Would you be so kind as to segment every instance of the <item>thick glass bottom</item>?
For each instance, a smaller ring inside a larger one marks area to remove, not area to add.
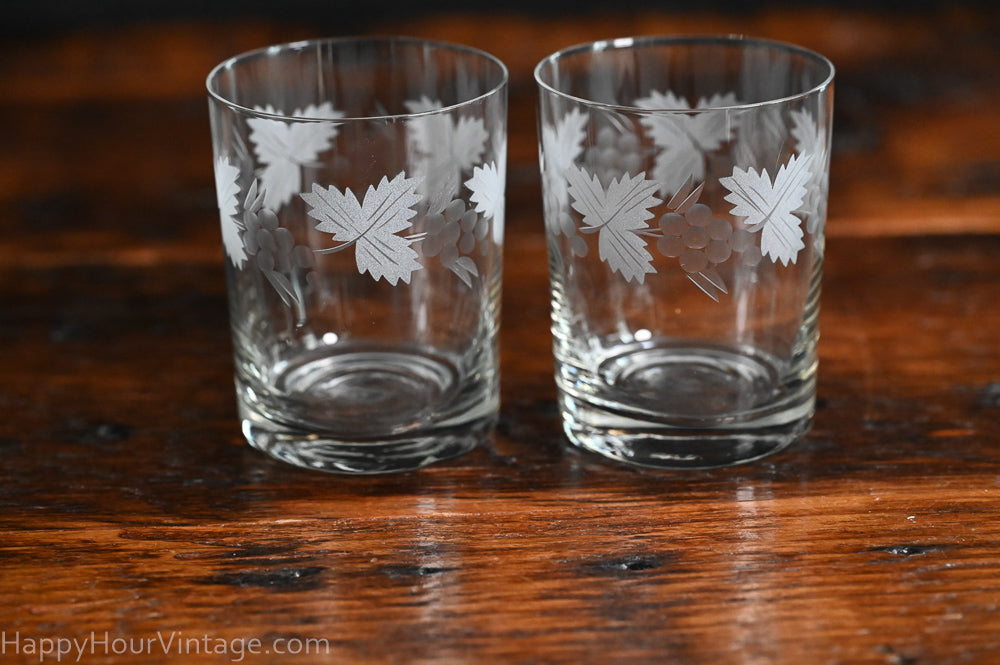
[[[304,353],[276,365],[267,389],[248,372],[237,374],[238,407],[243,433],[250,445],[278,459],[301,467],[332,472],[364,474],[412,470],[468,452],[487,436],[495,420],[497,405],[495,382],[482,374],[463,381],[460,368],[446,357],[418,349],[356,348],[340,352]]]
[[[602,362],[595,373],[565,364],[558,367],[557,376],[565,434],[574,445],[622,462],[649,467],[666,468],[710,468],[750,462],[784,449],[807,433],[813,418],[815,379],[813,366],[790,376],[768,357],[720,347],[660,346],[648,345],[625,348]]]
[[[320,433],[280,428],[245,417],[242,421],[244,435],[251,446],[279,460],[300,467],[328,472],[352,474],[372,474],[414,470],[462,455],[472,450],[487,437],[496,419],[488,418],[460,427],[429,431],[418,435],[397,437],[387,441],[349,441]]]

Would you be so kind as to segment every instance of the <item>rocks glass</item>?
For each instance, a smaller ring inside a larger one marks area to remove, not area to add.
[[[208,78],[215,171],[228,284],[237,398],[243,433],[251,445],[291,464],[329,471],[365,473],[411,469],[469,451],[489,432],[498,411],[498,332],[504,214],[507,73],[503,64],[487,54],[457,45],[403,38],[367,39],[347,38],[279,45],[240,55],[218,65]]]
[[[552,295],[552,327],[560,405],[565,432],[572,443],[617,460],[654,467],[712,467],[748,461],[782,449],[807,432],[814,412],[818,339],[817,320],[824,242],[834,68],[823,56],[790,45],[753,39],[648,37],[590,43],[566,49],[544,59],[534,71],[540,92],[539,125],[541,164]]]

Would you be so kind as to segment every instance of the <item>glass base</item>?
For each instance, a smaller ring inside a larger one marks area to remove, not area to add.
[[[570,442],[578,447],[624,463],[660,469],[698,469],[722,467],[751,462],[783,450],[803,436],[809,429],[812,419],[811,415],[780,427],[742,430],[688,430],[643,423],[630,427],[619,418],[614,418],[614,427],[593,426],[590,422],[601,422],[607,419],[608,414],[565,395],[560,399],[564,420],[564,430]]]
[[[340,350],[323,349],[298,354],[275,366],[271,389],[266,389],[248,370],[236,375],[237,402],[243,433],[250,445],[278,459],[300,467],[331,472],[365,474],[413,470],[467,453],[486,437],[495,422],[498,404],[495,381],[484,379],[463,381],[457,364],[446,357],[416,348],[346,347]]]
[[[242,422],[243,433],[251,446],[279,460],[300,467],[328,472],[351,474],[370,474],[409,471],[465,454],[473,449],[488,436],[495,422],[493,417],[460,427],[401,437],[386,441],[352,441],[332,438],[313,432],[274,428],[273,424],[262,423],[253,418],[243,417]]]
[[[807,368],[794,379],[783,379],[776,363],[766,356],[718,347],[664,346],[650,345],[625,348],[600,364],[595,374],[564,363],[558,367],[559,398],[565,433],[573,445],[625,463],[656,468],[691,469],[727,466],[753,461],[782,450],[803,436],[811,426],[814,409],[815,379],[814,366]]]

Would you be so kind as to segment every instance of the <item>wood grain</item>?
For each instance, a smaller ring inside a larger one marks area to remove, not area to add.
[[[0,530],[2,661],[39,662],[24,646],[46,639],[229,639],[230,653],[183,652],[149,641],[141,654],[86,653],[80,663],[234,662],[233,640],[259,639],[270,654],[244,654],[246,662],[359,663],[1000,663],[1000,259],[1000,135],[995,131],[1000,85],[990,74],[1000,60],[997,11],[956,7],[933,13],[888,14],[801,10],[738,17],[658,14],[585,16],[555,23],[545,17],[443,15],[379,29],[458,40],[493,51],[511,67],[510,163],[502,351],[503,407],[496,435],[470,455],[415,473],[365,478],[313,474],[272,462],[243,444],[236,425],[226,301],[202,82],[210,66],[237,51],[316,33],[317,27],[239,23],[125,27],[0,45],[0,202],[3,210],[0,243]],[[587,38],[668,31],[740,31],[804,43],[829,55],[838,66],[836,141],[821,322],[819,408],[814,429],[802,443],[763,462],[729,469],[680,473],[631,469],[565,448],[555,405],[530,67],[547,52]],[[308,638],[312,651],[280,655],[275,650]]]

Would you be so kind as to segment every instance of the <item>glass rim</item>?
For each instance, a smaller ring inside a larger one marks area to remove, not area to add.
[[[733,34],[727,35],[654,35],[625,37],[579,43],[556,51],[542,59],[534,68],[534,77],[537,85],[546,93],[587,106],[625,113],[682,113],[689,114],[693,112],[746,110],[785,103],[820,93],[831,86],[835,77],[835,67],[830,59],[815,51],[784,41]],[[709,45],[713,44],[728,46],[757,46],[802,56],[827,71],[821,82],[803,91],[790,95],[755,102],[705,106],[694,109],[640,107],[633,105],[602,102],[568,93],[543,80],[542,70],[560,60],[588,52],[597,52],[669,45]]]
[[[318,38],[286,42],[257,48],[233,55],[212,68],[206,77],[205,84],[210,99],[245,116],[289,122],[318,123],[333,123],[342,124],[353,121],[395,120],[447,113],[476,103],[497,94],[509,84],[509,70],[498,57],[480,49],[452,42],[414,37],[390,35],[386,36],[365,36]],[[402,44],[429,47],[488,61],[499,68],[499,81],[487,91],[473,98],[437,109],[408,113],[393,113],[358,116],[345,116],[334,118],[320,118],[267,112],[251,108],[232,101],[214,87],[223,72],[234,70],[237,66],[256,59],[272,57],[296,51],[302,51],[324,45],[367,44]]]

